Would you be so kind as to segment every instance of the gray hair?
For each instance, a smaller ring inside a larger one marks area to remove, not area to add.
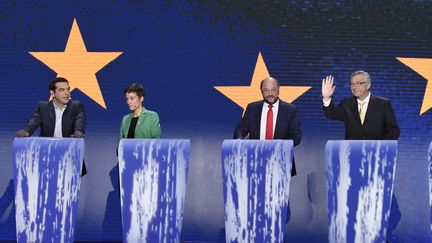
[[[364,76],[366,82],[371,83],[371,79],[369,74],[365,71],[361,70],[360,70],[353,72],[350,76],[350,81],[352,78],[353,77],[357,75],[361,75],[360,74]]]

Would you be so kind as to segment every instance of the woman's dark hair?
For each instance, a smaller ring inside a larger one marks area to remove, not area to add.
[[[126,95],[128,93],[135,92],[138,97],[144,97],[145,95],[145,91],[143,86],[137,83],[131,83],[124,91],[124,95]]]

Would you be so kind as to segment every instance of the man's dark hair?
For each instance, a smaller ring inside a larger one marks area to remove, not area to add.
[[[260,84],[260,88],[262,91],[263,82],[268,79],[272,79],[275,80],[278,88],[279,90],[280,84],[279,86],[279,81],[276,79],[272,77],[268,77],[268,78],[263,79]]]
[[[137,83],[131,83],[124,91],[124,95],[127,95],[125,94],[135,92],[138,97],[144,97],[145,95],[145,91],[143,86]]]
[[[56,89],[56,84],[62,82],[70,83],[68,81],[68,80],[62,77],[56,77],[56,78],[50,81],[49,86],[49,90],[52,91],[50,90],[55,91]]]

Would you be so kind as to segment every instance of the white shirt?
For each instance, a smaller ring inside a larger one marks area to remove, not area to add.
[[[357,100],[358,106],[358,110],[360,114],[360,109],[361,103],[365,103],[363,105],[365,115],[367,111],[367,110],[371,95],[371,93],[369,92],[367,97],[362,101],[361,102],[358,98]]]
[[[55,126],[54,133],[53,137],[58,138],[62,138],[62,117],[64,112],[66,108],[66,105],[63,106],[63,108],[59,108],[55,103],[53,100],[53,104],[55,112]]]
[[[266,102],[264,102],[261,116],[260,131],[260,140],[265,140],[266,130],[267,118],[267,114],[269,110],[268,103]],[[273,105],[272,109],[273,113],[273,135],[274,137],[275,128],[278,112],[279,102],[279,98]]]

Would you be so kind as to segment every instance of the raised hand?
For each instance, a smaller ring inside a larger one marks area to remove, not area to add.
[[[333,83],[334,79],[333,76],[329,75],[324,79],[322,81],[322,95],[324,99],[330,99],[332,96],[335,90],[335,87]]]

